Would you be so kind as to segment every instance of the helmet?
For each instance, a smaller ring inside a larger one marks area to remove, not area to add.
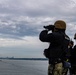
[[[74,39],[76,39],[76,32],[74,35]]]
[[[61,20],[57,20],[54,24],[55,28],[60,29],[66,29],[66,23],[65,22]]]

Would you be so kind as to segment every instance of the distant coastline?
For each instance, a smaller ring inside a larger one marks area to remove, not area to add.
[[[15,60],[47,60],[47,58],[0,58],[0,59],[4,59]]]

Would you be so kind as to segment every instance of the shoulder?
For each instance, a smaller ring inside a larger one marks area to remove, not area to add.
[[[61,37],[63,35],[61,33],[57,32],[53,32],[52,35],[57,37]]]

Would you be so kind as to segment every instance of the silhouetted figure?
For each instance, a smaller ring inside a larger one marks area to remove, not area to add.
[[[62,75],[63,67],[63,61],[64,61],[66,57],[66,53],[68,49],[69,40],[70,40],[68,36],[67,36],[65,32],[66,28],[66,23],[64,22],[65,21],[59,20],[55,22],[54,25],[50,25],[46,27],[43,27],[46,29],[42,31],[41,32],[39,36],[39,39],[43,42],[49,42],[49,48],[44,50],[44,54],[47,59],[48,57],[49,62],[48,73],[48,75]],[[49,31],[52,30],[52,31],[50,34]]]
[[[76,75],[76,45],[72,48],[71,53],[71,60],[72,70],[72,74],[75,75]],[[75,32],[74,38],[76,41],[76,34]]]

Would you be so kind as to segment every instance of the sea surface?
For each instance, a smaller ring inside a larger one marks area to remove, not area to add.
[[[46,60],[41,61],[43,60],[10,60],[2,59],[4,60],[0,60],[0,75],[47,75],[48,61]]]

